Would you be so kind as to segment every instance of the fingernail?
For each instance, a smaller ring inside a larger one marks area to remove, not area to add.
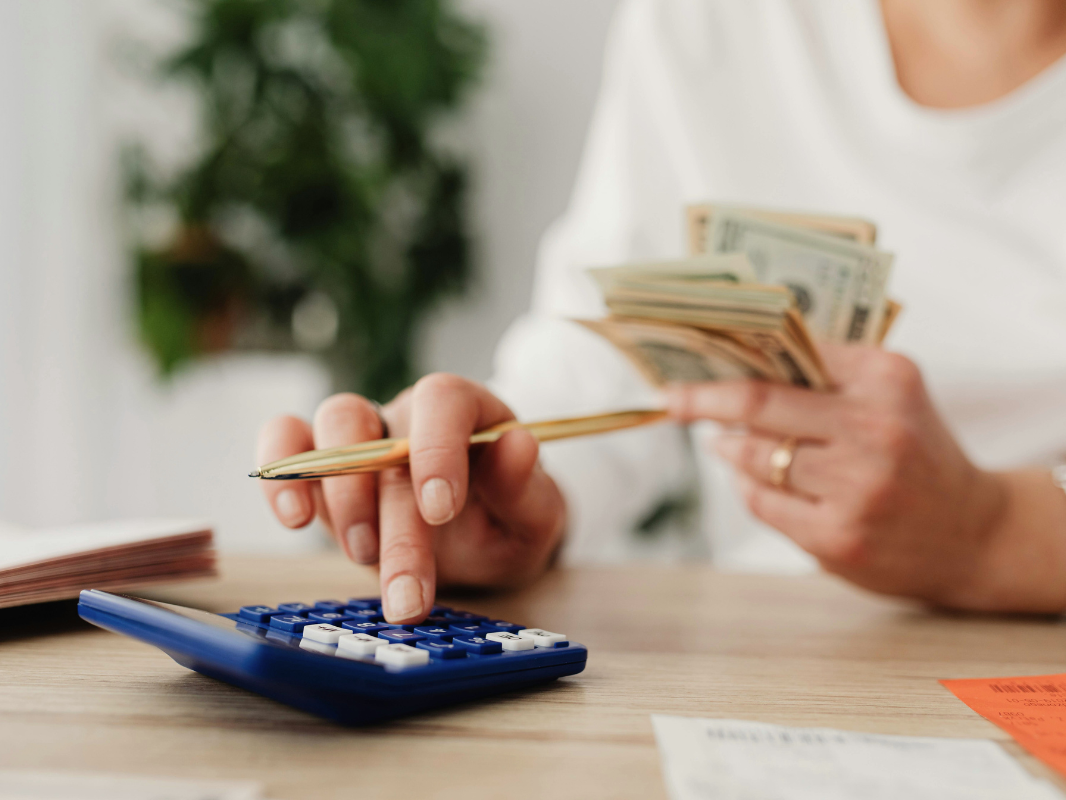
[[[287,489],[278,494],[275,500],[275,509],[279,517],[284,524],[292,526],[301,524],[306,520],[307,512],[302,496],[292,489]]]
[[[423,610],[422,587],[418,580],[410,575],[403,574],[393,578],[388,587],[386,596],[387,604],[387,618],[394,620],[402,620],[420,616]]]
[[[377,538],[373,528],[367,523],[358,523],[350,527],[346,533],[346,545],[349,558],[359,564],[374,564],[378,559]]]
[[[421,502],[423,513],[428,523],[432,525],[441,525],[452,519],[455,514],[455,496],[450,484],[442,478],[432,478],[424,483],[421,490]]]

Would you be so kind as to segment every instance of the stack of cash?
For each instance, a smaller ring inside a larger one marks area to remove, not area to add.
[[[884,295],[893,256],[873,247],[877,231],[871,223],[855,219],[703,205],[687,209],[691,257],[682,260],[591,269],[590,274],[602,290],[610,317],[579,322],[613,342],[655,386],[674,381],[714,380],[745,377],[788,383],[820,390],[829,388],[831,382],[817,350],[817,340],[879,344],[901,308]]]

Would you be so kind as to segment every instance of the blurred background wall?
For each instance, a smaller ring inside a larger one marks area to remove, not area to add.
[[[123,49],[133,40],[165,48],[181,42],[185,32],[179,5],[168,0],[0,0],[0,521],[36,527],[112,517],[156,515],[205,517],[215,522],[222,548],[292,550],[322,546],[319,532],[287,532],[271,520],[253,482],[242,476],[252,464],[255,432],[266,418],[285,411],[309,416],[330,385],[319,363],[307,356],[225,355],[195,363],[164,383],[137,343],[130,312],[129,269],[119,214],[120,189],[115,160],[116,144],[133,133],[150,139],[162,154],[178,159],[197,140],[190,99],[178,91],[148,89],[121,66]],[[617,0],[464,0],[462,7],[489,27],[490,58],[481,86],[450,133],[471,156],[474,175],[473,214],[479,274],[466,297],[446,304],[425,326],[419,349],[424,370],[447,370],[480,380],[489,377],[494,343],[509,322],[527,306],[537,242],[546,225],[564,211],[596,92],[608,20]]]

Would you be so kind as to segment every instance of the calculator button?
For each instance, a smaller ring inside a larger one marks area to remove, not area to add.
[[[361,633],[354,633],[347,636],[342,636],[337,642],[338,650],[360,656],[369,656],[374,654],[377,649],[388,645],[386,641],[377,637]]]
[[[284,615],[275,615],[270,618],[270,626],[288,632],[297,633],[302,631],[305,626],[312,623],[306,618],[301,616],[290,614]]]
[[[379,638],[383,639],[390,643],[413,644],[426,638],[423,635],[401,629],[390,629],[381,631],[378,634]]]
[[[314,603],[314,607],[322,611],[339,612],[345,608],[347,604],[338,600],[319,600]]]
[[[363,633],[376,636],[380,631],[392,629],[392,625],[376,622],[362,622],[351,620],[342,623],[341,627],[352,631],[356,633]]]
[[[305,603],[283,603],[278,605],[278,610],[287,614],[305,615],[314,609],[314,607]]]
[[[346,616],[356,621],[377,622],[381,622],[384,618],[378,609],[367,609],[353,608],[349,606],[346,611]]]
[[[496,629],[477,622],[471,623],[453,623],[449,627],[449,631],[454,635],[467,636],[465,637],[476,636],[482,636]]]
[[[440,605],[435,605],[431,608],[430,615],[433,616],[442,616],[448,612],[454,611],[451,607]]]
[[[381,605],[379,598],[350,598],[347,602],[347,607],[354,609],[379,609]]]
[[[336,644],[341,637],[354,635],[351,631],[340,628],[330,624],[320,623],[318,624],[310,624],[305,627],[303,631],[303,638],[313,641],[328,644]]]
[[[466,655],[466,651],[460,647],[450,643],[432,640],[423,640],[415,644],[416,648],[427,651],[432,658],[445,659],[464,658]]]
[[[448,628],[452,622],[452,621],[443,616],[430,615],[420,624],[424,626],[433,626],[437,627]]]
[[[475,637],[457,637],[453,640],[453,644],[463,648],[469,653],[480,655],[496,654],[502,652],[502,645],[496,641],[491,641],[479,636]]]
[[[429,662],[430,656],[428,651],[403,644],[387,644],[378,648],[374,654],[375,660],[389,665],[402,667],[423,665]]]
[[[470,612],[454,611],[448,611],[444,613],[444,617],[454,622],[463,623],[473,623],[487,620],[487,616],[475,614]]]
[[[260,623],[264,623],[268,622],[270,617],[279,613],[279,610],[268,606],[257,605],[253,606],[245,606],[240,608],[238,616],[243,620]]]
[[[537,647],[555,647],[557,643],[568,641],[565,635],[546,631],[542,629],[529,628],[518,631],[518,636],[531,639]]]
[[[521,651],[534,649],[536,643],[531,639],[521,637],[514,633],[502,631],[485,634],[485,638],[490,641],[499,642],[505,651]]]
[[[455,634],[446,628],[437,626],[418,626],[414,628],[414,633],[420,634],[434,641],[449,643]]]
[[[344,622],[354,618],[344,613],[321,611],[313,611],[306,616],[311,622],[318,623],[324,623],[339,626]]]
[[[516,633],[524,628],[526,626],[519,625],[501,620],[485,621],[483,624],[497,631]]]

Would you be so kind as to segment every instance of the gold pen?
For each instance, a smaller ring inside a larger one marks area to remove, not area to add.
[[[407,438],[390,438],[370,441],[354,445],[306,452],[269,463],[250,473],[249,477],[271,480],[293,480],[314,479],[339,475],[375,472],[391,467],[408,463],[409,445]],[[475,433],[468,439],[471,446],[495,442],[510,430],[520,429],[528,431],[540,442],[607,432],[659,422],[666,418],[667,412],[663,410],[630,410],[589,416],[529,423],[521,423],[516,420],[505,422]]]

